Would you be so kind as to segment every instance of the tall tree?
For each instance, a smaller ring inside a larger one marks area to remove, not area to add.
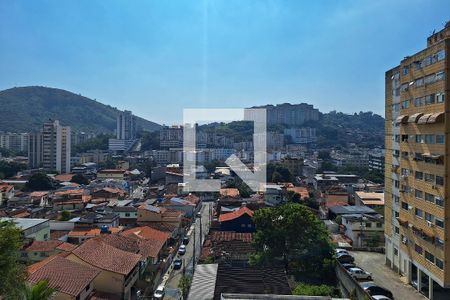
[[[76,183],[82,185],[88,185],[89,183],[89,181],[84,175],[80,174],[76,174],[72,177],[71,182]]]
[[[22,239],[21,230],[14,225],[14,223],[7,221],[0,221],[0,295],[5,299],[20,299],[22,294],[25,280],[25,275],[24,266],[19,261],[19,251],[22,245]]]
[[[256,211],[253,218],[257,230],[253,238],[256,254],[252,257],[251,262],[257,264],[277,265],[283,263],[288,272],[300,274],[306,274],[322,276],[333,276],[327,272],[332,272],[332,267],[333,248],[325,226],[321,222],[306,206],[294,203],[290,203],[274,208],[265,208]]]
[[[26,285],[25,292],[25,300],[47,300],[51,299],[52,295],[53,295],[55,290],[49,287],[48,282],[49,281],[43,280],[30,287]]]
[[[26,189],[33,191],[42,191],[52,189],[53,187],[51,180],[46,174],[42,173],[34,173],[30,178],[26,185]]]
[[[187,299],[189,291],[191,284],[192,278],[188,276],[182,276],[179,282],[179,283],[178,287],[180,288],[182,293],[183,299]]]

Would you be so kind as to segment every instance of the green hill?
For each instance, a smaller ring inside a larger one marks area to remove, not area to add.
[[[116,127],[116,120],[119,110],[110,106],[71,92],[60,89],[36,86],[30,86],[28,87],[18,87],[0,91],[0,107],[2,107],[2,112],[0,120],[0,131],[19,132],[27,132],[40,129],[43,122],[49,119],[59,120],[64,126],[71,126],[74,131],[82,131],[112,133]],[[146,131],[153,131],[159,129],[160,125],[146,120],[142,118],[137,117],[137,127]]]

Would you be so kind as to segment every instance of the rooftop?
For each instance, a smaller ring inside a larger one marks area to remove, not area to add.
[[[253,211],[246,207],[243,207],[238,210],[233,212],[222,214],[220,215],[219,220],[220,222],[224,222],[236,219],[246,214],[247,215],[251,217],[253,217]]]
[[[21,230],[25,230],[41,224],[50,221],[47,219],[41,219],[23,218],[0,218],[0,221],[11,221],[15,223]]]

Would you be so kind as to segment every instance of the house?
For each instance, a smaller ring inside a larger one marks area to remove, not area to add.
[[[15,190],[13,185],[6,184],[2,182],[0,182],[0,206],[2,206],[6,204],[9,200],[13,198]]]
[[[147,240],[153,240],[161,242],[164,246],[166,246],[168,242],[170,235],[166,232],[162,231],[146,226],[140,226],[142,227],[138,227],[126,230],[120,233],[120,235],[128,237],[136,237],[140,239]]]
[[[296,187],[292,185],[287,187],[287,191],[290,191],[295,193],[299,195],[301,200],[303,200],[307,198],[309,198],[309,193],[307,188],[303,187]]]
[[[48,219],[43,219],[21,218],[0,218],[0,221],[10,221],[15,222],[16,226],[20,228],[25,239],[30,239],[38,241],[44,241],[50,239],[50,228]]]
[[[117,206],[113,207],[113,212],[119,216],[119,225],[122,226],[133,226],[137,224],[137,208],[132,206]]]
[[[338,216],[340,216],[348,214],[360,214],[375,215],[378,213],[377,212],[369,207],[365,206],[335,206],[329,208],[328,211],[329,216],[327,217],[331,220],[335,219]]]
[[[78,246],[58,240],[48,240],[46,241],[33,241],[32,244],[23,250],[22,251],[22,259],[27,259],[28,261],[35,262],[40,261],[46,258],[63,252],[67,253],[70,252]]]
[[[255,226],[252,220],[253,215],[253,211],[248,208],[244,206],[238,210],[233,212],[222,214],[219,216],[220,228],[221,231],[250,232],[255,232]]]
[[[123,199],[126,197],[127,193],[123,189],[116,187],[101,187],[103,188],[98,188],[94,189],[91,193],[92,199]]]
[[[95,289],[97,291],[110,293],[115,295],[119,295],[122,299],[131,300],[131,288],[137,280],[139,276],[139,265],[142,258],[141,254],[136,254],[121,250],[105,243],[100,239],[89,239],[70,253],[66,258],[70,260],[87,266],[91,266],[100,269],[100,273],[93,281]]]
[[[221,188],[220,191],[220,198],[238,198],[240,197],[240,193],[238,189],[236,188]]]
[[[58,182],[71,182],[72,178],[73,178],[74,174],[61,174],[54,176],[54,179]]]
[[[164,207],[158,207],[153,205],[147,204],[143,204],[138,207],[137,211],[138,215],[137,218],[138,224],[144,224],[151,222],[166,222],[174,225],[179,227],[181,226],[182,218],[184,214],[183,212],[179,211],[170,210]]]
[[[80,244],[87,240],[91,239],[92,238],[97,237],[103,234],[113,234],[121,232],[124,229],[121,227],[112,227],[108,228],[104,227],[105,228],[76,228],[70,231],[67,235],[67,241],[71,243],[78,244]]]
[[[104,180],[108,179],[119,180],[124,180],[125,174],[126,171],[121,169],[104,169],[97,172],[97,179]]]
[[[100,228],[105,227],[110,228],[119,226],[119,215],[115,213],[104,213],[88,212],[79,218],[75,223],[75,229],[80,228],[91,228],[95,227]]]
[[[379,213],[383,215],[384,215],[384,204],[385,206],[384,197],[384,192],[370,192],[359,191],[355,192],[355,205],[360,206],[367,206],[373,209]]]
[[[265,204],[272,207],[277,206],[283,203],[284,199],[283,200],[282,190],[282,186],[277,184],[266,184],[265,186],[264,199]]]
[[[378,214],[345,214],[341,216],[342,220],[342,223],[345,227],[345,235],[352,240],[353,244],[352,243],[353,247],[377,247],[384,246],[384,219],[382,215]]]
[[[72,261],[58,255],[54,255],[45,259],[45,260],[32,265],[27,269],[28,273],[27,281],[31,284],[35,284],[43,280],[47,280],[49,287],[55,289],[56,291],[52,299],[59,300],[87,300],[92,292],[94,287],[94,280],[99,276],[101,272],[99,269],[83,264]]]
[[[240,233],[229,231],[212,231],[206,238],[205,242],[204,242],[201,254],[200,261],[204,262],[207,261],[211,261],[216,263],[225,260],[229,262],[231,261],[235,264],[247,265],[249,259],[251,254],[254,253],[254,249],[252,245],[252,233]]]
[[[193,218],[199,209],[200,207],[189,201],[181,198],[176,197],[172,197],[172,198],[161,203],[160,202],[160,207],[164,207],[171,210],[183,212],[184,216],[188,218]]]
[[[48,191],[35,191],[30,193],[30,197],[32,202],[35,203],[40,203],[38,204],[42,207],[44,207],[48,205],[49,193]]]

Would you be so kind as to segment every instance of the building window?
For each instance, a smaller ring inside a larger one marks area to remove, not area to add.
[[[435,243],[436,247],[443,248],[444,248],[444,241],[442,239],[436,238],[435,239]]]
[[[130,213],[125,213],[125,216],[128,217],[130,216]]]
[[[407,75],[409,71],[409,66],[404,66],[402,69],[402,73],[403,75]]]
[[[444,71],[441,71],[435,74],[435,79],[436,81],[441,80],[443,80],[445,78],[445,74]]]
[[[417,107],[424,106],[425,104],[425,98],[423,97],[417,97],[419,98],[415,98],[414,103],[415,106]]]
[[[435,201],[435,196],[431,194],[427,193],[425,193],[425,200],[429,202],[434,203]]]
[[[436,135],[436,144],[444,144],[445,139],[444,135]]]
[[[423,172],[416,171],[415,174],[415,179],[418,180],[423,180],[423,174],[424,176]]]
[[[433,223],[434,221],[434,216],[431,214],[427,212],[425,212],[425,217],[426,221]]]
[[[436,218],[435,219],[435,224],[437,227],[444,228],[444,221],[442,219]]]
[[[443,270],[444,268],[443,261],[437,258],[436,257],[435,262],[436,266],[440,269]]]
[[[443,186],[444,184],[444,178],[441,176],[436,175],[435,178],[435,184],[438,185]]]
[[[424,141],[422,135],[418,134],[420,135],[416,135],[415,138],[415,142],[418,143],[424,143]]]
[[[377,221],[376,226],[377,228],[381,228],[382,227],[382,223],[378,222]]]
[[[425,258],[429,261],[433,263],[435,262],[435,258],[433,254],[432,254],[427,251],[425,251]]]
[[[400,231],[399,227],[395,226],[394,227],[394,233],[398,235],[400,232]]]
[[[440,197],[435,197],[435,204],[442,207],[444,206],[444,199]]]
[[[415,208],[415,215],[420,218],[423,218],[423,211],[421,209],[417,208]]]
[[[430,183],[434,183],[435,180],[435,176],[432,174],[425,173],[424,176],[425,181]]]
[[[401,109],[405,109],[409,108],[409,106],[410,100],[404,100],[406,101],[402,101],[401,105]]]
[[[394,247],[393,252],[395,256],[398,256],[398,249]]]
[[[402,209],[408,210],[408,203],[407,202],[403,202],[402,200],[401,205]]]
[[[415,192],[415,197],[421,199],[423,199],[423,191],[416,189]]]
[[[416,79],[415,84],[416,87],[420,87],[424,85],[424,79],[423,77],[421,78]]]
[[[401,135],[401,142],[408,142],[408,135]]]
[[[440,61],[445,59],[445,50],[443,49],[441,50],[435,54],[437,61]]]
[[[436,102],[439,103],[443,103],[445,100],[445,94],[443,93],[437,93],[436,96]]]
[[[421,247],[417,244],[415,244],[415,248],[414,246],[416,252],[421,255],[423,254],[423,248]]]
[[[428,144],[434,144],[435,142],[435,136],[431,134],[426,134],[425,137],[425,143]]]

